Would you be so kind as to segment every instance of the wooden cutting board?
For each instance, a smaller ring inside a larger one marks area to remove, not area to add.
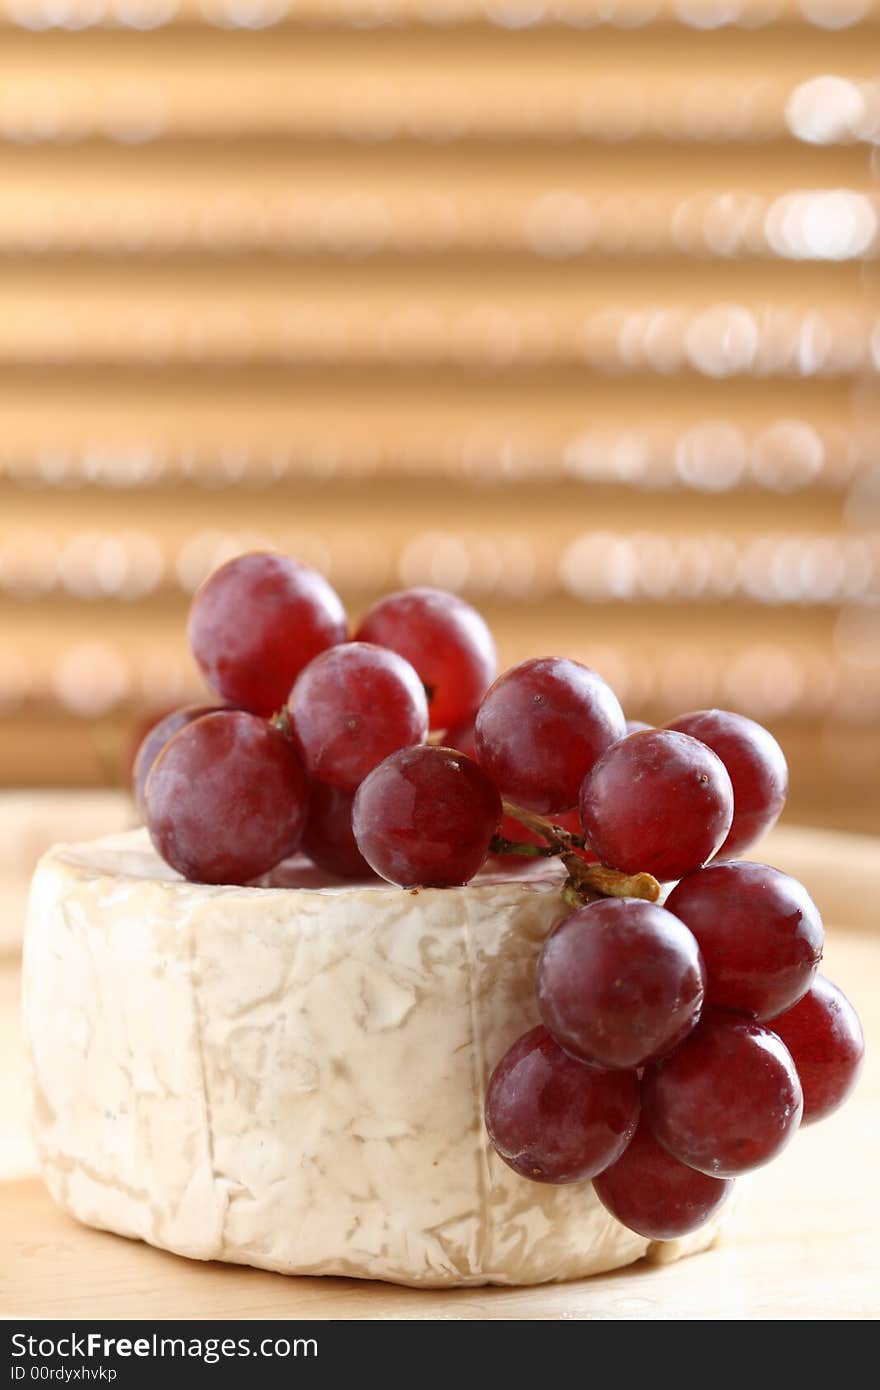
[[[24,1124],[24,1083],[18,1043],[18,967],[12,956],[0,968],[0,1054],[13,1060],[0,1080],[0,1315],[69,1318],[190,1318],[513,1319],[870,1319],[880,1314],[880,1197],[876,1177],[880,1167],[880,936],[875,925],[880,844],[869,840],[789,830],[776,833],[761,855],[804,877],[827,913],[826,972],[848,992],[860,1010],[868,1040],[868,1062],[856,1096],[834,1119],[801,1132],[780,1160],[744,1183],[743,1204],[723,1245],[673,1266],[639,1266],[574,1284],[515,1290],[420,1291],[361,1281],[286,1277],[246,1268],[193,1262],[118,1237],[82,1228],[54,1207],[34,1172]]]

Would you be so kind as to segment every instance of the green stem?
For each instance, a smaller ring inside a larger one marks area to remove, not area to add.
[[[523,857],[544,858],[553,856],[554,852],[549,846],[545,847],[511,840],[497,833],[490,843],[490,852],[497,855],[515,855]]]
[[[528,811],[512,802],[505,800],[503,804],[504,814],[541,836],[552,849],[554,853],[562,853],[574,848],[584,848],[585,844],[583,837],[575,835],[541,815]]]
[[[576,851],[585,847],[584,839],[569,832],[542,816],[524,809],[508,801],[503,801],[504,814],[538,835],[546,842],[545,846],[518,843],[501,836],[494,837],[491,848],[494,853],[513,854],[525,857],[559,857],[569,873],[563,891],[564,900],[575,908],[604,897],[632,897],[655,903],[660,895],[660,884],[652,875],[643,872],[631,875],[604,865],[587,863]]]

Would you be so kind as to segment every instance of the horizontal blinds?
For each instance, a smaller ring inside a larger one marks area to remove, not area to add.
[[[705,703],[734,704],[770,722],[793,751],[795,814],[875,827],[880,693],[880,494],[875,461],[880,196],[871,157],[880,129],[880,6],[856,0],[704,0],[543,3],[539,0],[297,0],[0,0],[0,775],[6,783],[107,781],[128,728],[144,713],[199,691],[181,636],[188,595],[214,563],[246,547],[277,544],[324,568],[357,613],[382,589],[412,582],[450,585],[477,601],[495,623],[506,662],[543,649],[568,650],[617,682],[630,713],[657,719]]]

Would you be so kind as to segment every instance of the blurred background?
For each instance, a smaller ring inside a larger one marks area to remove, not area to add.
[[[493,623],[504,664],[555,651],[595,665],[615,686],[629,715],[658,721],[695,706],[730,705],[769,724],[793,764],[789,822],[880,832],[880,468],[875,451],[880,330],[877,295],[880,0],[0,0],[0,782],[9,788],[118,786],[134,732],[150,714],[199,695],[183,632],[189,596],[213,566],[243,549],[278,547],[322,568],[357,616],[381,591],[424,582],[460,590]]]

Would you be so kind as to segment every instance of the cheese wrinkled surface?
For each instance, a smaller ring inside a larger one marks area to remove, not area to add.
[[[552,871],[527,877],[483,877],[464,889],[404,890],[383,884],[332,887],[296,861],[274,877],[285,887],[218,887],[185,883],[156,856],[142,830],[54,848],[40,862],[32,886],[25,952],[24,1016],[33,1087],[33,1123],[44,1178],[55,1200],[80,1221],[195,1258],[231,1261],[293,1274],[354,1276],[427,1286],[534,1283],[572,1279],[625,1265],[647,1254],[666,1260],[712,1244],[717,1222],[683,1241],[655,1244],[624,1229],[602,1208],[589,1184],[555,1187],[525,1182],[497,1159],[484,1132],[483,1101],[489,1073],[512,1041],[538,1021],[533,970],[543,939],[567,911]]]

